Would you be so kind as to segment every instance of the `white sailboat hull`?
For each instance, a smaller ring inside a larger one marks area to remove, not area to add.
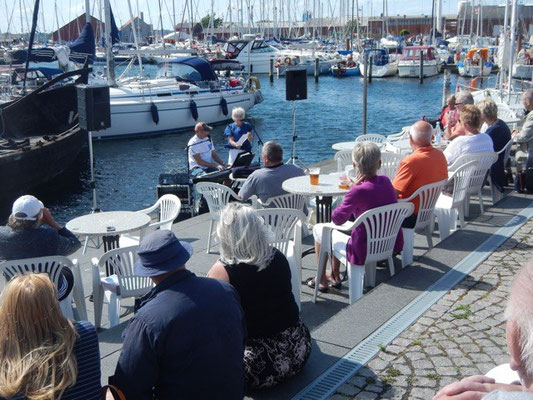
[[[372,77],[378,78],[382,77],[395,76],[398,71],[398,64],[394,62],[380,66],[372,65],[372,71],[371,69]],[[361,62],[360,67],[361,75],[366,76],[367,72],[367,68],[366,64],[362,63]]]
[[[513,65],[513,70],[512,77],[516,79],[523,79],[530,80],[532,79],[533,69],[533,65],[517,64]]]
[[[419,77],[419,73],[420,63],[412,61],[399,61],[398,66],[398,73],[400,77],[408,77],[415,78]],[[423,68],[423,73],[424,77],[429,77],[437,75],[440,73],[441,66],[435,62],[425,62]]]
[[[469,77],[486,76],[490,75],[490,74],[492,70],[492,66],[490,66],[484,65],[483,67],[479,66],[467,65],[462,67],[458,67],[458,71],[460,76]]]
[[[230,119],[232,110],[238,106],[248,110],[263,99],[259,91],[225,90],[218,92],[207,91],[196,94],[181,94],[165,96],[159,96],[139,90],[124,88],[111,88],[111,127],[107,129],[93,133],[93,139],[113,139],[156,135],[192,129],[199,120],[213,125]],[[197,108],[198,118],[194,120],[191,108],[191,100],[195,101]],[[227,115],[223,113],[221,102],[222,97],[227,101]],[[154,120],[152,103],[157,107],[158,124]]]

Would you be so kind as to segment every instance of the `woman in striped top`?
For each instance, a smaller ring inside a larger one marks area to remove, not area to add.
[[[44,400],[53,399],[72,400],[77,399],[96,400],[100,398],[101,383],[100,361],[97,335],[94,326],[85,321],[73,323],[62,315],[56,296],[56,289],[47,274],[31,274],[18,277],[10,281],[3,292],[0,308],[0,399],[14,399]]]

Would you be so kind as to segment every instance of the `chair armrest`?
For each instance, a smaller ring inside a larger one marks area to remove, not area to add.
[[[263,205],[257,195],[252,195],[249,199],[251,202],[252,208],[255,209],[260,209],[264,208]]]
[[[97,257],[93,257],[92,259],[91,257],[91,262],[93,266],[94,267],[98,268],[99,266],[99,261]]]

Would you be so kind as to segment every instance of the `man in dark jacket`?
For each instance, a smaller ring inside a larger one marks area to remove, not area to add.
[[[245,336],[244,319],[238,295],[231,285],[221,281],[196,276],[185,268],[185,264],[192,254],[192,248],[188,243],[180,242],[171,231],[158,230],[142,238],[138,251],[139,258],[134,268],[136,275],[150,277],[156,285],[141,301],[139,309],[124,332],[124,345],[114,374],[109,381],[123,391],[127,399],[149,400],[192,399],[243,399],[245,387],[243,361]]]

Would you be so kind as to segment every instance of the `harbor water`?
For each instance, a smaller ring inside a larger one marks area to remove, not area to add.
[[[285,100],[285,78],[275,78],[271,84],[266,76],[260,78],[264,102],[256,106],[248,113],[247,117],[263,141],[276,140],[283,146],[285,160],[291,156],[293,123],[292,118],[292,107],[296,109],[296,154],[303,165],[307,165],[332,157],[335,152],[330,146],[337,142],[353,140],[362,130],[363,79],[359,77],[335,78],[331,76],[321,76],[317,85],[312,77],[308,77],[308,100],[291,102]],[[98,207],[103,211],[118,210],[138,210],[153,204],[156,200],[156,190],[159,174],[167,172],[185,172],[187,168],[187,156],[185,147],[193,131],[146,138],[111,141],[94,141],[95,171]],[[368,89],[368,118],[367,133],[389,134],[399,132],[403,126],[409,125],[424,116],[437,117],[441,109],[443,75],[425,79],[422,85],[416,79],[390,78],[373,80]],[[90,212],[92,207],[92,191],[90,186],[89,155],[86,147],[68,171],[34,192],[45,204],[60,223],[64,223],[73,218]],[[227,151],[224,147],[224,124],[216,127],[210,135],[222,160],[227,160]],[[9,205],[3,205],[0,210],[0,216],[3,223],[10,212]],[[455,87],[457,77],[452,75],[452,91]],[[154,73],[156,67],[146,66],[149,72]],[[253,149],[257,154],[257,139]]]

